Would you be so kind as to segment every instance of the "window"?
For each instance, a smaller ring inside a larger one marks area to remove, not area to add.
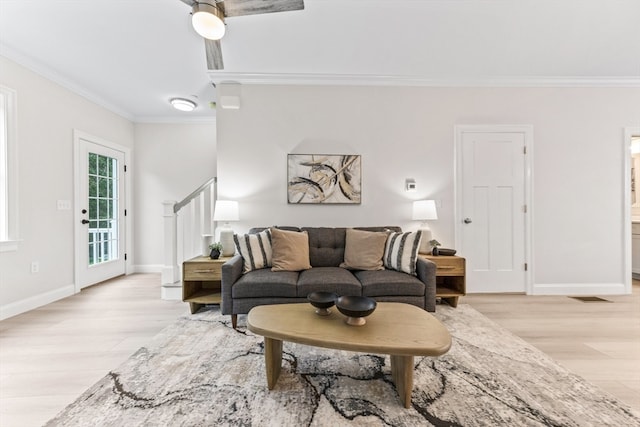
[[[15,91],[4,86],[0,86],[0,251],[17,250],[17,231],[18,227],[17,220],[17,161],[16,120],[16,96]]]

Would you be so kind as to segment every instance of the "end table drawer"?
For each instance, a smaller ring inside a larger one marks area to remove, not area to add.
[[[437,268],[436,273],[437,276],[465,276],[464,258],[449,258],[439,257],[437,264]]]
[[[220,280],[221,278],[222,263],[184,263],[184,276],[183,280]]]

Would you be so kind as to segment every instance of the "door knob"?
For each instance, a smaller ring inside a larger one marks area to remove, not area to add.
[[[466,218],[462,221],[466,224],[468,224],[472,223],[472,220],[470,218]]]
[[[91,221],[84,219],[82,219],[81,223],[83,224],[87,224]]]

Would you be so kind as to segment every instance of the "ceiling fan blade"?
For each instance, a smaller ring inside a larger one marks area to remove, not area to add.
[[[280,12],[298,10],[304,9],[304,0],[225,0],[224,3],[225,16],[229,17],[259,14]]]
[[[204,39],[205,43],[205,47],[207,64],[207,70],[219,70],[224,68],[221,47],[220,40],[214,40]]]

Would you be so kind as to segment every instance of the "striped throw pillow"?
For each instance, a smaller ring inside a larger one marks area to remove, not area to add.
[[[420,246],[422,235],[421,231],[416,232],[394,233],[390,233],[387,238],[383,260],[385,268],[404,272],[412,275],[416,275],[416,262]]]
[[[234,239],[236,247],[243,259],[243,273],[272,266],[272,249],[271,232],[267,229],[259,233],[239,235],[234,234]]]

